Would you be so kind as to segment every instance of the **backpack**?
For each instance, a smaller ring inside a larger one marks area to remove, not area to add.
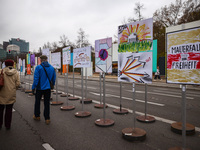
[[[0,87],[1,89],[4,85],[4,77],[3,68],[0,75]]]

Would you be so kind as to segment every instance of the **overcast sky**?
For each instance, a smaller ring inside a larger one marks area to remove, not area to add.
[[[89,42],[94,46],[95,40],[110,37],[114,38],[114,34],[117,34],[117,30],[118,26],[122,24],[124,18],[127,19],[130,17],[138,18],[134,13],[135,3],[139,2],[144,5],[144,9],[142,10],[142,14],[146,19],[153,17],[153,13],[158,9],[175,1],[176,0],[0,0],[0,44],[3,44],[3,41],[7,41],[12,38],[18,38],[26,40],[30,45],[30,51],[37,50],[44,45],[44,43],[50,42],[50,43],[59,41],[61,35],[65,34],[70,40],[70,41],[75,42],[77,38],[77,33],[80,28],[82,28],[88,36]]]

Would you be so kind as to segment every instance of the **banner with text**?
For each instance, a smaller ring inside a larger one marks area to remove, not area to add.
[[[192,84],[200,84],[200,27],[196,27],[198,28],[191,29],[170,33],[167,34],[167,83],[171,83]]]

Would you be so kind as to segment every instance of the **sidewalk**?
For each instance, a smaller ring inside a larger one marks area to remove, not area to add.
[[[152,84],[148,84],[148,86],[166,87],[175,88],[180,89],[181,87],[181,85],[179,84],[172,84],[166,83],[166,79],[163,77],[161,77],[161,80],[154,80],[153,79]],[[106,75],[105,78],[106,82],[114,82],[118,83],[119,81],[118,82],[118,77],[115,75]],[[191,90],[196,90],[200,91],[200,85],[186,85],[186,89]],[[99,81],[99,74],[93,74],[93,76],[89,76],[88,79],[88,80]],[[74,76],[75,80],[77,77],[77,79],[81,79],[81,75],[76,73]],[[73,74],[69,74],[68,78],[69,77],[71,79],[73,78]],[[64,75],[60,75],[59,73],[59,77],[64,77]],[[136,84],[143,85],[145,84],[140,83],[136,83]],[[131,83],[125,82],[122,83],[130,84]],[[102,80],[103,82],[103,77]],[[85,77],[84,78],[85,80]]]

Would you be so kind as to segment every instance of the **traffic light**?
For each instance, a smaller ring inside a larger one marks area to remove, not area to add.
[[[8,54],[11,54],[11,50],[10,51],[9,49]]]

